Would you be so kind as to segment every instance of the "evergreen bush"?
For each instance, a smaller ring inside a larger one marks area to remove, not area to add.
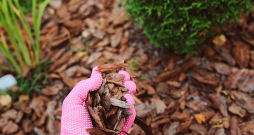
[[[204,40],[212,33],[208,30],[213,26],[221,26],[225,25],[225,21],[233,22],[238,20],[238,15],[240,12],[244,12],[248,13],[253,3],[249,0],[125,0],[126,2],[125,8],[130,13],[131,17],[135,18],[138,25],[142,27],[143,32],[150,38],[151,43],[162,48],[165,47],[174,49],[177,52],[185,53],[189,53],[193,54],[196,53],[194,46],[201,45]]]

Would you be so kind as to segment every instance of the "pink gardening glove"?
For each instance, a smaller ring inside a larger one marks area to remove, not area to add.
[[[89,135],[89,133],[85,130],[87,129],[94,128],[89,114],[86,108],[87,108],[85,103],[87,96],[88,92],[96,90],[100,87],[102,83],[102,79],[101,72],[97,71],[98,67],[97,66],[93,68],[93,69],[91,77],[89,79],[81,81],[76,85],[65,99],[62,106],[61,128],[61,135]],[[123,74],[126,76],[123,80],[124,85],[128,88],[131,95],[129,94],[125,95],[126,101],[130,104],[134,106],[135,102],[132,96],[133,96],[136,91],[136,86],[134,82],[130,80],[129,82],[130,78],[129,74],[125,71],[119,71],[119,74]],[[134,121],[136,116],[136,113],[134,108],[129,108],[128,110],[132,112],[132,115],[128,117],[127,118],[124,125],[123,130],[126,132],[128,132]],[[120,135],[124,135],[123,131]]]

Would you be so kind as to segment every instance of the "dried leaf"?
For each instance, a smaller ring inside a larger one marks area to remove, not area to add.
[[[227,40],[225,36],[222,34],[218,36],[217,36],[213,39],[213,43],[218,46],[220,46],[224,45]]]
[[[202,114],[194,114],[195,119],[196,119],[199,124],[202,124],[203,121],[205,124],[205,116]]]
[[[11,104],[12,100],[12,97],[9,95],[1,95],[0,98],[0,103],[2,106],[6,106],[10,104]]]

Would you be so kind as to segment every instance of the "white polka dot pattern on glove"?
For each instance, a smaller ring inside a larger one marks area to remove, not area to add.
[[[65,99],[63,103],[62,109],[61,126],[61,135],[89,135],[89,134],[86,130],[86,129],[93,128],[92,122],[89,114],[84,103],[86,100],[88,92],[96,90],[100,87],[102,83],[102,79],[101,72],[97,71],[98,67],[97,66],[93,68],[93,69],[91,77],[89,79],[81,81],[76,85]],[[125,71],[120,71],[119,73],[126,75],[123,81],[125,86],[128,88],[133,96],[136,91],[136,86],[134,82],[130,81],[130,77],[128,73]],[[136,116],[136,113],[134,108],[128,109],[134,114],[128,117],[127,116],[123,129],[125,130],[124,131],[128,132],[134,121]],[[131,95],[127,94],[128,95],[125,95],[126,100],[129,104],[133,105],[136,103]],[[123,135],[126,133],[121,133],[121,135]]]

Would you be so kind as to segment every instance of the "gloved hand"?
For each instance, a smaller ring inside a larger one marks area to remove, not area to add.
[[[102,82],[102,73],[98,71],[97,72],[98,68],[97,66],[93,68],[92,74],[90,78],[79,82],[72,90],[63,102],[62,108],[61,127],[61,135],[89,135],[89,134],[86,130],[86,129],[95,128],[92,123],[90,116],[86,108],[86,100],[88,92],[96,90],[101,86]],[[136,103],[135,102],[132,96],[133,96],[136,91],[136,86],[134,82],[133,81],[129,81],[130,79],[130,75],[125,71],[119,71],[119,74],[123,74],[126,76],[123,80],[123,82],[124,86],[128,88],[131,95],[127,94],[124,96],[129,104],[133,105]],[[126,118],[125,125],[124,123],[123,130],[126,132],[128,132],[134,121],[136,116],[136,113],[134,108],[129,108],[128,110],[133,113],[132,114],[132,115]],[[124,135],[123,131],[120,135]]]

